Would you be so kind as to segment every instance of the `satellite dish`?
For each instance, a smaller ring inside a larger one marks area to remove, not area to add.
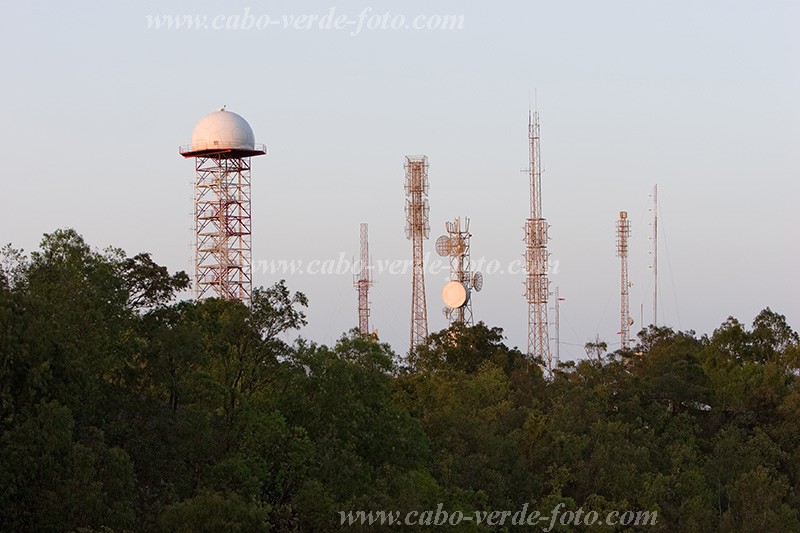
[[[629,326],[634,324],[634,322],[633,318],[629,316],[628,318],[628,322]]]
[[[472,285],[475,290],[479,292],[482,290],[483,284],[483,277],[481,273],[480,272],[476,272],[473,276],[472,281]]]
[[[465,252],[466,248],[464,240],[460,237],[452,237],[450,240],[450,255],[455,257],[461,255]]]
[[[442,299],[447,306],[451,308],[457,308],[461,307],[466,303],[468,295],[466,287],[460,281],[449,281],[444,287],[442,291]]]
[[[437,240],[435,244],[435,248],[438,255],[443,256],[450,256],[450,238],[445,235],[441,235]]]

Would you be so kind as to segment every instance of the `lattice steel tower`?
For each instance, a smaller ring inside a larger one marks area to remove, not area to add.
[[[194,158],[196,171],[194,186],[194,292],[197,299],[212,296],[227,299],[237,299],[249,304],[252,285],[251,208],[251,157],[266,154],[266,146],[255,143],[253,131],[245,119],[223,107],[200,120],[193,130],[191,145],[180,147],[180,153],[186,158]]]
[[[407,196],[406,209],[407,222],[406,229],[406,236],[412,243],[412,288],[410,350],[426,342],[428,331],[424,275],[423,241],[428,238],[430,229],[429,222],[428,191],[428,162],[426,156],[406,156],[404,166],[406,173],[405,191]]]
[[[550,375],[553,370],[553,360],[550,347],[548,312],[549,283],[548,278],[548,255],[547,248],[549,226],[543,217],[541,198],[541,182],[540,129],[538,112],[534,112],[529,118],[530,166],[529,170],[530,182],[530,216],[526,221],[525,233],[526,253],[526,269],[525,296],[528,303],[528,354],[542,363]]]
[[[360,229],[360,268],[359,273],[355,275],[354,286],[356,287],[358,295],[358,307],[359,329],[365,336],[370,334],[369,318],[370,316],[369,297],[369,289],[373,284],[371,273],[368,236],[368,224],[361,222]]]
[[[629,348],[630,336],[630,327],[633,323],[633,319],[630,315],[629,298],[629,290],[631,286],[628,275],[628,241],[630,234],[630,223],[627,217],[627,212],[621,210],[616,226],[617,244],[616,242],[617,255],[620,259],[620,287],[621,291],[620,318],[620,348],[625,350]]]
[[[444,313],[450,324],[461,323],[467,326],[473,326],[472,299],[472,291],[480,291],[484,283],[481,272],[471,273],[469,219],[465,218],[463,224],[461,218],[457,217],[451,222],[446,222],[445,227],[448,234],[440,236],[436,242],[436,251],[441,256],[450,258],[450,280],[444,287],[442,291],[442,298],[445,304]]]

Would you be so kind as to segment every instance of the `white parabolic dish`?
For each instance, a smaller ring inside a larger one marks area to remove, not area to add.
[[[442,298],[445,304],[451,308],[458,308],[464,305],[466,302],[468,294],[465,286],[460,281],[449,281],[444,287],[442,291]]]

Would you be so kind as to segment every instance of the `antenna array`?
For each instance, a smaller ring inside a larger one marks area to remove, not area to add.
[[[472,290],[479,292],[483,286],[483,278],[480,272],[471,273],[470,256],[470,247],[469,218],[465,218],[463,225],[460,216],[450,222],[446,222],[445,225],[448,235],[441,235],[436,242],[436,251],[441,256],[450,256],[450,280],[443,289],[442,296],[445,306],[443,311],[450,324],[459,323],[469,326],[473,325],[472,303],[471,294]]]

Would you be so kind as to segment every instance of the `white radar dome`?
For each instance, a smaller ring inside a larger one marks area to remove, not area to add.
[[[199,121],[192,132],[191,145],[191,151],[216,150],[255,150],[255,137],[252,129],[246,120],[237,114],[223,108],[207,115]]]

